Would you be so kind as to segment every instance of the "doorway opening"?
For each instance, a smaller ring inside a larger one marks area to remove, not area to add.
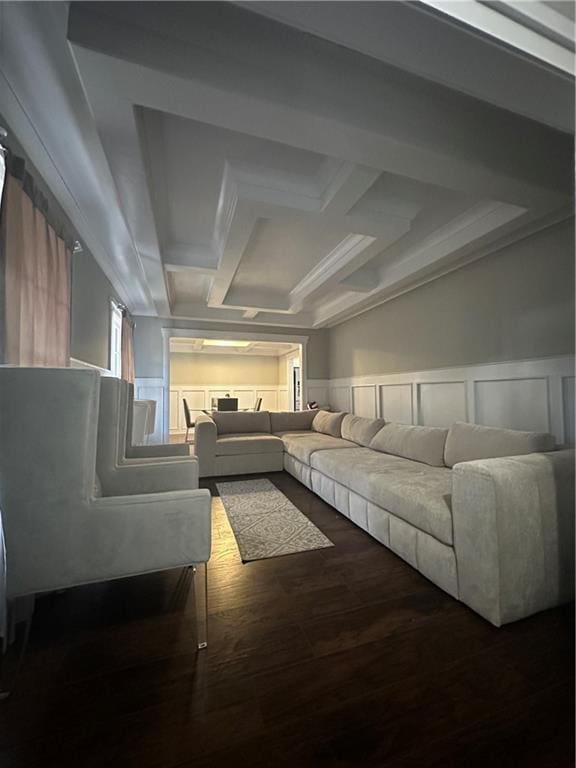
[[[262,339],[217,337],[215,333],[211,333],[211,339],[204,335],[172,336],[168,344],[168,379],[169,383],[168,414],[170,442],[194,441],[194,420],[200,412],[216,410],[249,410],[275,411],[298,410],[302,409],[302,373],[303,343]]]

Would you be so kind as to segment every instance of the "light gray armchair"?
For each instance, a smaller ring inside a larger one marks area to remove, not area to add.
[[[165,444],[143,445],[134,445],[132,439],[134,412],[133,408],[134,400],[134,385],[122,380],[120,384],[120,427],[122,431],[122,447],[120,453],[119,460],[134,458],[185,457],[191,456],[189,446],[185,444]]]
[[[126,458],[123,452],[126,444],[123,426],[124,420],[121,404],[122,383],[118,378],[102,377],[100,381],[100,401],[99,405],[96,471],[106,495],[115,494],[119,495],[193,489],[198,487],[198,465],[195,457],[168,457]]]
[[[133,468],[131,495],[117,495],[116,487],[101,486],[96,475],[97,431],[100,394],[100,378],[97,372],[70,369],[6,368],[0,368],[0,505],[3,513],[7,558],[7,595],[8,599],[150,572],[196,565],[203,583],[196,591],[198,616],[198,647],[206,645],[206,565],[211,553],[211,500],[209,491],[197,488],[197,472],[194,461],[156,467],[146,465]],[[150,482],[145,478],[148,471],[153,474],[166,473],[163,482]],[[147,493],[152,487],[165,486],[166,492]],[[38,411],[43,413],[42,429],[38,430]]]
[[[150,433],[149,427],[150,417],[150,404],[148,400],[134,400],[131,407],[132,419],[131,441],[134,446],[143,446],[147,444],[148,437]]]

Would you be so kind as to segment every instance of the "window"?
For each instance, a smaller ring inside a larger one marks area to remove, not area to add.
[[[116,303],[112,300],[111,305],[110,343],[110,370],[112,375],[121,379],[122,369],[122,311]]]

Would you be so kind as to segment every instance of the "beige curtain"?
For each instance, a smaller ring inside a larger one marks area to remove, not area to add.
[[[134,384],[134,361],[133,324],[128,317],[123,316],[122,323],[121,354],[121,374],[123,379]]]
[[[32,201],[15,178],[7,173],[2,210],[5,291],[4,302],[5,326],[5,344],[4,355],[6,363],[25,366],[46,366],[65,367],[69,365],[70,339],[70,251],[48,223],[43,213],[33,205]]]

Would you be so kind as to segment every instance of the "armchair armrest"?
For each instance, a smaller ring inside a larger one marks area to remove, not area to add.
[[[574,537],[574,451],[566,450],[555,452],[464,462],[454,466],[452,501],[455,551],[457,564],[460,599],[497,626],[522,618],[571,599],[574,591],[574,558],[572,548]]]
[[[193,490],[198,488],[199,467],[198,461],[191,457],[187,460],[180,460],[171,462],[165,461],[154,463],[150,460],[145,463],[132,465],[121,465],[101,479],[102,485],[102,493],[103,497],[132,495],[139,494],[151,494],[175,491]]]
[[[102,569],[104,577],[108,579],[146,572],[180,567],[208,561],[211,551],[211,499],[209,491],[204,488],[191,491],[179,491],[168,493],[96,498],[88,505],[85,540],[90,542],[90,546],[83,549],[80,569],[85,570],[89,580],[94,580],[94,569]]]
[[[216,424],[212,418],[206,414],[201,413],[197,415],[195,426],[194,451],[199,463],[199,476],[204,477],[214,475],[215,471],[215,457],[217,434],[217,429]]]
[[[159,444],[157,445],[135,446],[130,446],[126,452],[126,458],[162,458],[166,457],[177,458],[183,457],[188,458],[190,455],[190,446],[186,444]]]

